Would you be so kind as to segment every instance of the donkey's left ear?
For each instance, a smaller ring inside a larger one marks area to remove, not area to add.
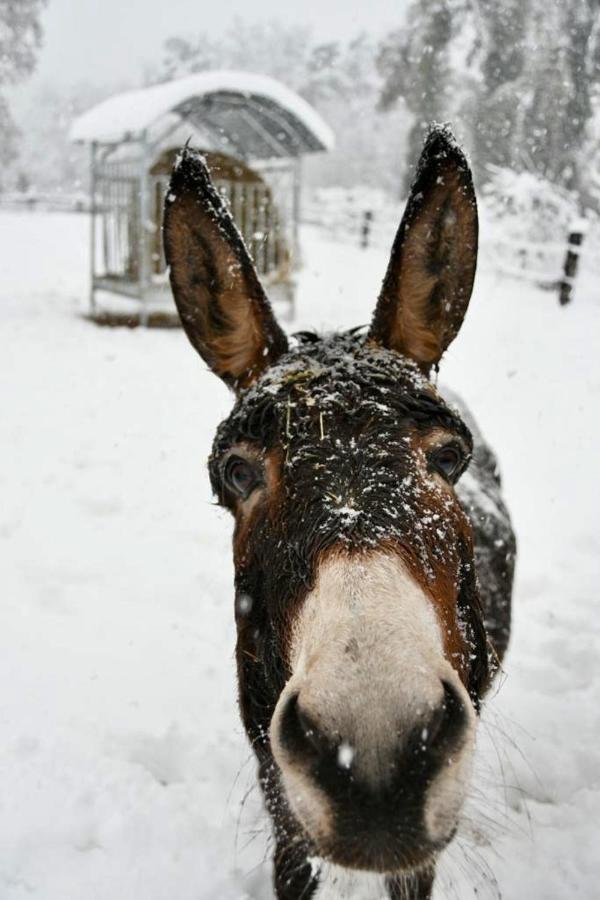
[[[213,185],[204,160],[200,154],[186,147],[173,172],[165,202],[164,243],[173,294],[183,326],[191,343],[215,373],[234,389],[247,387],[288,348],[286,336],[277,323],[244,243],[222,198]]]
[[[392,248],[391,257],[371,326],[370,336],[375,342],[412,358],[426,371],[436,364],[459,331],[471,296],[477,260],[478,224],[476,200],[469,165],[446,126],[436,126],[430,131],[421,155],[406,209]]]

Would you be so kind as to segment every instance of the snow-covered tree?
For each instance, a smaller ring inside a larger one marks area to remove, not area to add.
[[[22,189],[24,185],[33,190],[73,192],[87,188],[89,173],[89,147],[69,141],[69,129],[73,119],[107,97],[107,90],[82,82],[65,89],[46,84],[36,85],[21,102],[15,112],[19,129],[27,136],[27,140],[18,141],[18,156],[4,169],[4,184],[10,188]]]
[[[479,99],[476,155],[481,163],[496,163],[534,172],[564,186],[579,189],[579,178],[577,160],[584,134],[592,112],[592,97],[600,76],[600,49],[598,45],[600,0],[508,0],[500,5],[492,0],[474,0],[477,4],[482,77]]]
[[[477,14],[473,48],[473,56],[477,59],[480,75],[473,108],[473,141],[472,150],[481,176],[485,176],[486,165],[509,166],[512,162],[514,137],[519,117],[524,116],[527,105],[526,98],[521,95],[523,74],[527,57],[527,24],[529,0],[503,0],[502,4],[494,0],[474,0],[473,7]]]
[[[318,109],[335,130],[336,146],[333,152],[307,161],[308,183],[323,185],[327,183],[348,186],[363,184],[380,187],[397,193],[405,165],[404,145],[408,122],[404,103],[387,115],[376,108],[382,81],[375,64],[377,48],[374,40],[364,33],[347,42],[316,42],[308,28],[274,22],[249,24],[238,19],[222,38],[216,39],[205,33],[195,37],[173,37],[165,43],[165,57],[161,68],[153,73],[151,80],[159,81],[213,68],[238,68],[272,76],[294,89]]]
[[[15,141],[17,132],[5,97],[1,92],[2,87],[14,84],[32,72],[35,65],[36,57],[42,38],[42,29],[39,21],[42,8],[46,4],[46,0],[0,0],[0,162],[5,164],[15,155]]]
[[[510,167],[538,175],[562,187],[581,191],[583,183],[580,173],[581,150],[592,112],[592,101],[600,85],[600,0],[470,0],[415,0],[409,8],[406,24],[383,40],[377,61],[384,80],[379,103],[386,109],[403,97],[415,117],[409,145],[409,158],[414,159],[425,125],[433,120],[450,119],[467,138],[478,176],[485,181],[491,166]]]
[[[194,37],[173,36],[165,42],[165,57],[159,69],[151,74],[154,81],[163,81],[200,71],[222,68],[244,69],[278,78],[298,91],[304,80],[313,46],[310,29],[297,25],[285,25],[277,21],[261,22],[250,22],[237,18],[221,37],[216,38],[206,31]]]
[[[455,108],[452,89],[453,73],[451,57],[451,45],[455,29],[458,24],[459,5],[453,0],[414,0],[408,10],[406,24],[386,37],[380,47],[377,62],[383,81],[380,97],[381,109],[391,109],[402,99],[414,116],[407,149],[409,161],[418,158],[425,130],[430,122],[446,119]]]

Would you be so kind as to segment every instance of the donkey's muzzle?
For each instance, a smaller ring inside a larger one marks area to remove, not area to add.
[[[467,690],[445,654],[441,626],[431,597],[414,578],[403,559],[394,554],[375,553],[371,556],[336,556],[326,559],[296,621],[290,656],[291,675],[280,696],[270,725],[270,741],[286,803],[319,854],[345,866],[383,872],[393,872],[424,865],[453,835],[466,791],[474,742],[476,715]]]
[[[316,840],[319,852],[341,865],[374,871],[390,872],[421,864],[452,837],[454,824],[434,834],[427,819],[428,791],[442,769],[452,764],[452,756],[463,744],[469,725],[469,715],[459,691],[450,681],[441,681],[440,703],[424,711],[416,723],[408,729],[390,721],[388,736],[379,746],[364,746],[370,736],[362,734],[362,746],[355,736],[327,726],[324,720],[302,706],[302,692],[291,694],[281,715],[279,740],[288,760],[323,797],[329,811],[327,837]],[[363,761],[377,759],[376,768]],[[378,735],[372,734],[370,740],[377,743]]]

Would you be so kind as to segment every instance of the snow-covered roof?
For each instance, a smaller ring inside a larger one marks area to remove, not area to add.
[[[320,116],[304,99],[281,83],[269,77],[240,71],[222,70],[201,73],[142,89],[121,93],[97,105],[75,120],[69,135],[73,141],[107,143],[139,140],[147,132],[159,133],[160,126],[184,121],[195,129],[209,134],[220,148],[245,157],[262,158],[299,156],[303,154],[332,148],[334,141],[333,132]]]

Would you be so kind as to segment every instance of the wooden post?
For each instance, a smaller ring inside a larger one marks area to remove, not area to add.
[[[366,249],[369,245],[369,241],[373,216],[373,212],[369,210],[364,211],[361,227],[361,238],[360,245],[362,249]]]
[[[292,187],[292,237],[291,270],[287,277],[288,281],[286,288],[289,306],[289,320],[293,321],[295,314],[295,297],[296,289],[294,271],[300,267],[301,259],[299,231],[301,211],[302,189],[302,162],[301,157],[297,157],[293,162],[292,176],[293,180]]]
[[[570,224],[567,246],[567,250],[563,270],[563,275],[562,279],[559,283],[559,302],[561,306],[567,305],[571,301],[571,297],[579,262],[583,240],[587,230],[588,222],[583,218],[574,221]]]
[[[96,170],[97,146],[95,142],[92,142],[91,147],[90,176],[90,259],[89,263],[90,275],[90,314],[93,319],[96,315],[95,288],[95,267],[96,245],[96,204],[95,200],[96,190]]]
[[[301,158],[299,157],[293,162],[292,212],[292,232],[293,264],[294,268],[299,265],[299,226],[301,211],[301,185],[302,181]]]
[[[141,305],[139,321],[141,325],[148,326],[149,312],[148,307],[151,276],[150,267],[148,233],[147,228],[150,215],[149,176],[149,157],[147,145],[147,137],[144,132],[140,144],[139,181],[139,206],[138,265],[139,297]]]

